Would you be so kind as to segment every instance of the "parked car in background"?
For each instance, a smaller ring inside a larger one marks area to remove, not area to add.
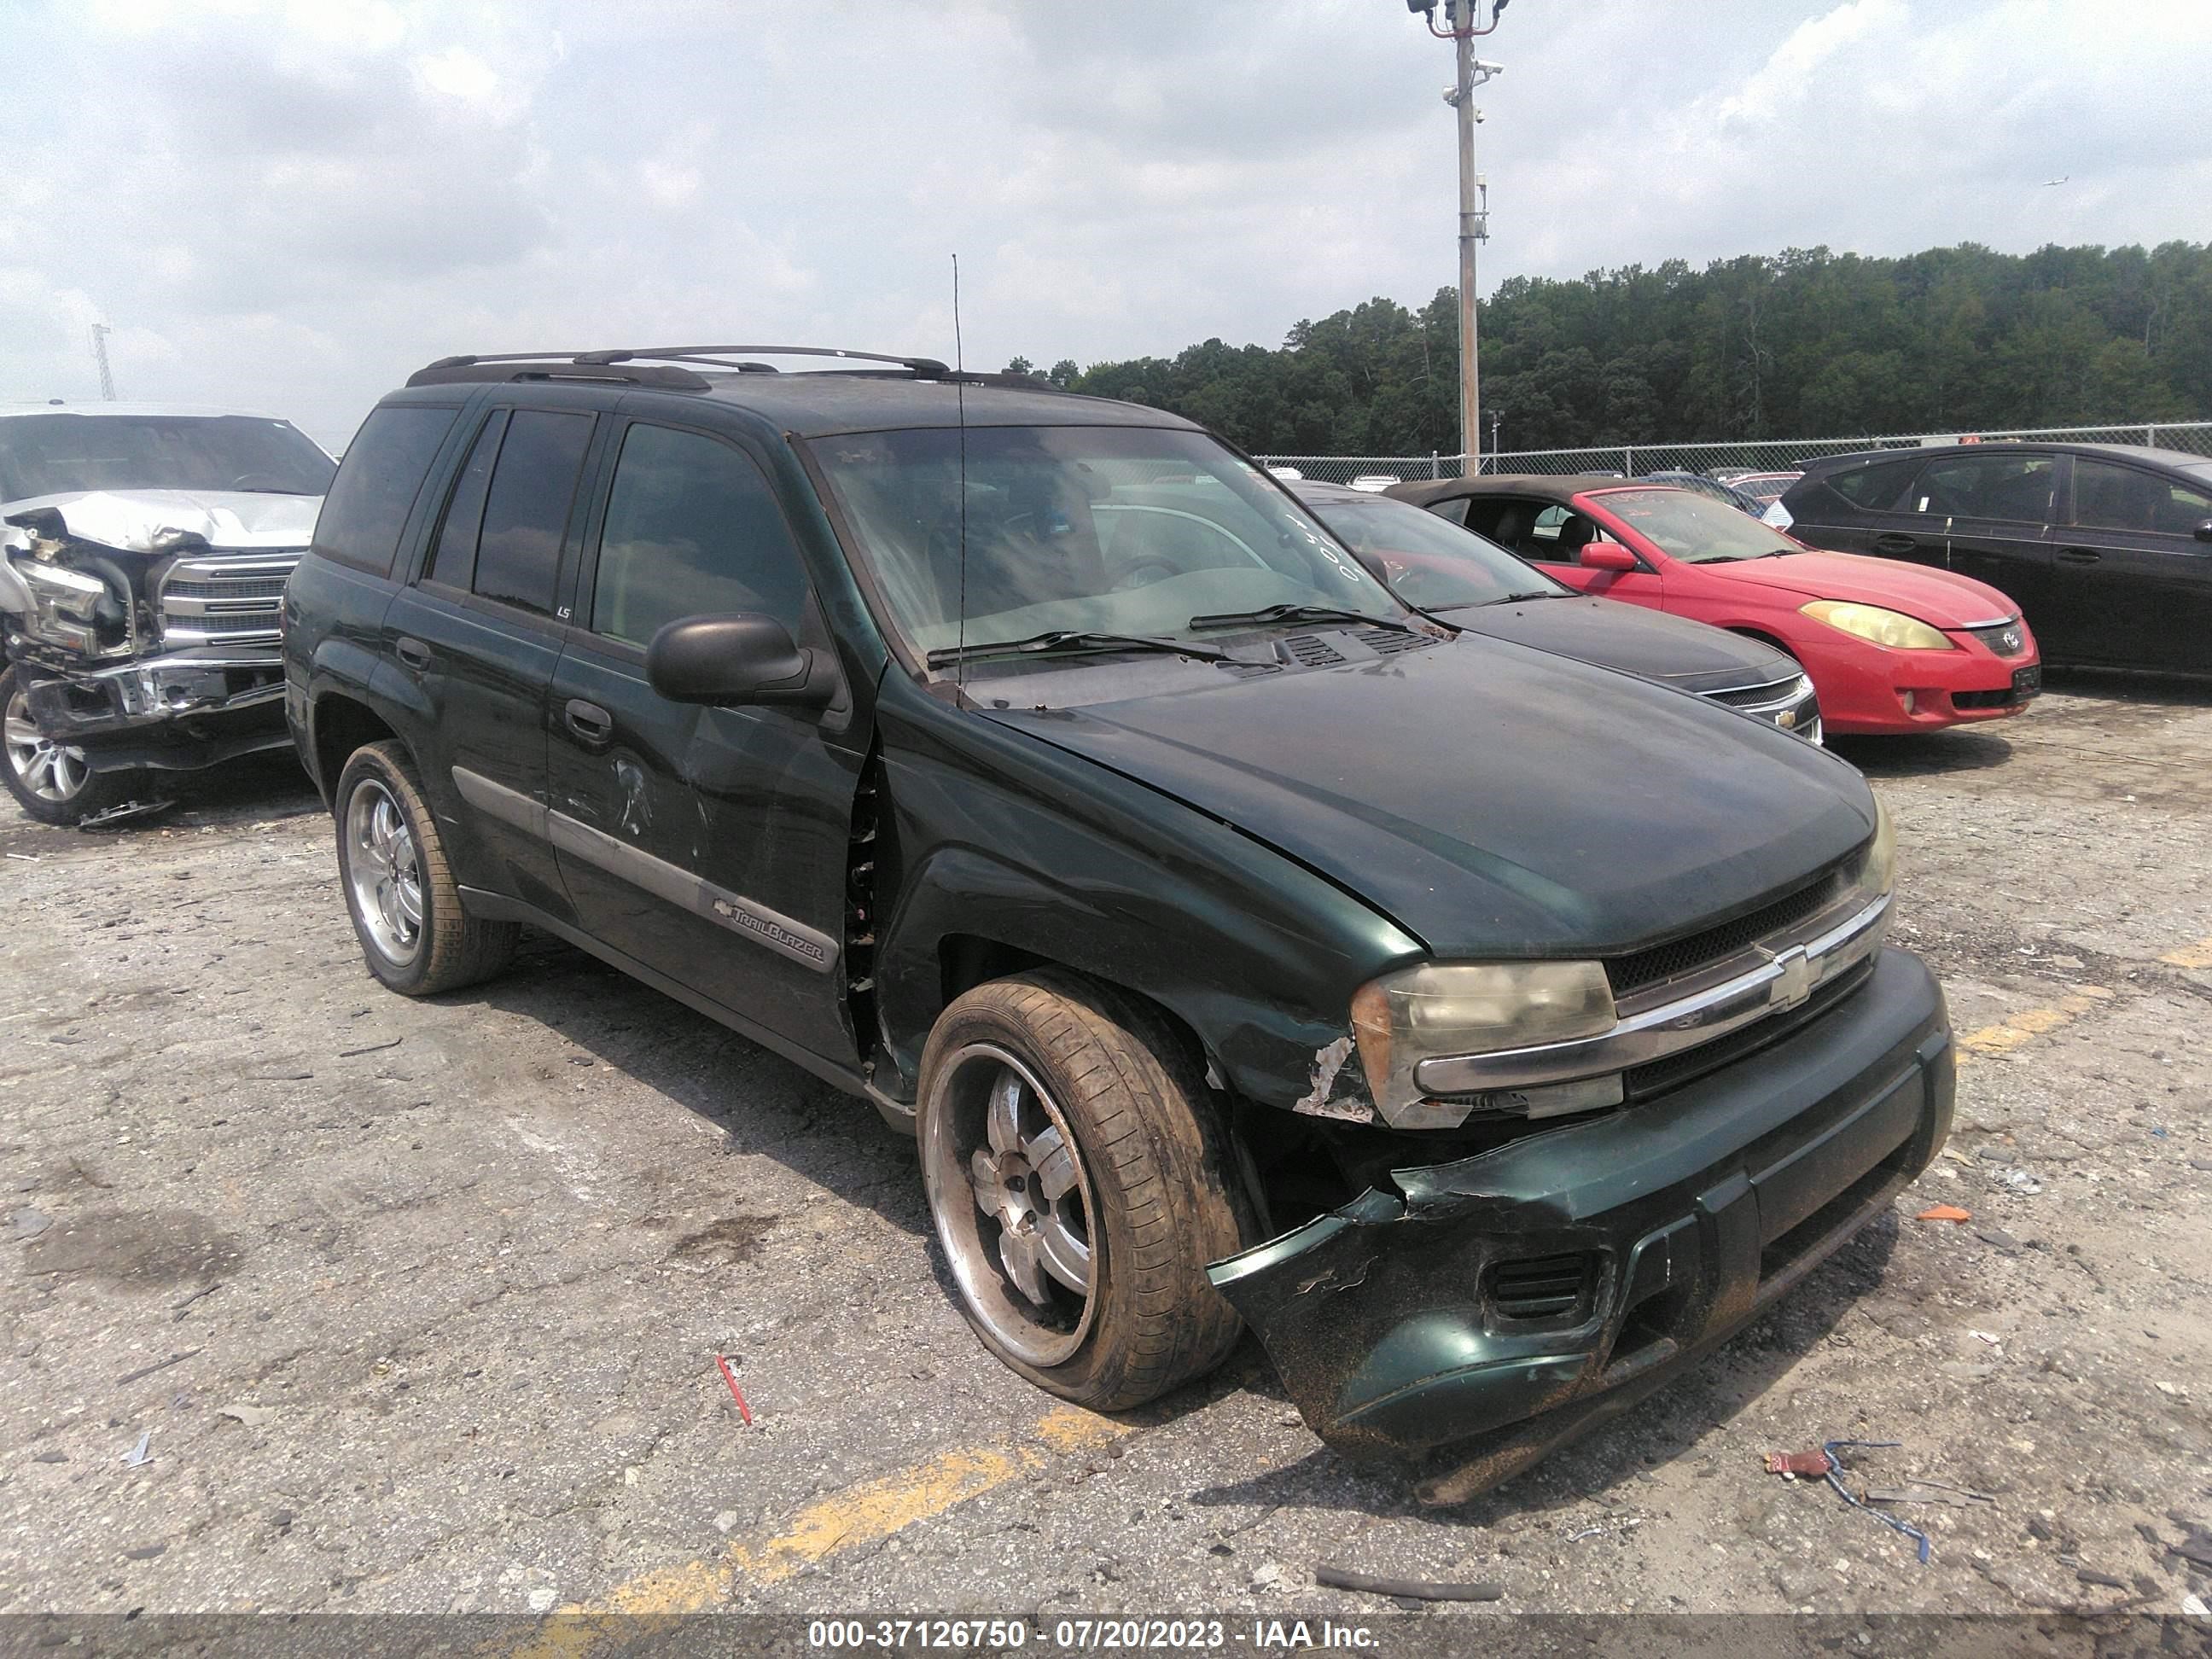
[[[497,971],[526,921],[595,953],[843,1088],[917,1133],[926,1200],[957,1297],[986,1348],[1039,1386],[1098,1410],[1134,1407],[1207,1371],[1254,1326],[1314,1431],[1355,1453],[1468,1448],[1471,1486],[1501,1480],[1636,1399],[1747,1322],[1890,1204],[1942,1144],[1953,1109],[1953,1051],[1941,991],[1917,957],[1881,945],[1893,897],[1892,828],[1854,769],[1771,727],[1636,678],[1439,624],[1407,609],[1271,478],[1204,430],[1164,411],[884,357],[867,373],[739,373],[769,352],[732,349],[441,361],[380,403],[357,435],[287,599],[287,714],[337,823],[336,876],[371,975],[400,994],[440,993]]]
[[[2212,674],[2212,460],[2169,450],[2107,445],[1995,442],[1835,457],[1808,463],[1804,477],[1782,498],[1800,540],[1959,572],[1999,587],[2018,601],[2049,662],[2201,675]]]
[[[1680,470],[1662,470],[1645,475],[1645,481],[1689,489],[1710,497],[1756,519],[1765,512],[1767,504],[1733,484],[1702,474]]]
[[[2040,666],[2034,640],[2013,602],[1993,587],[1949,571],[1911,569],[1886,561],[1808,550],[1787,536],[1698,493],[1662,485],[1589,477],[1495,476],[1401,485],[1389,492],[1504,544],[1578,591],[1629,602],[1749,635],[1791,654],[1813,680],[1827,733],[1900,733],[2017,714],[2040,690]]]
[[[1350,481],[1349,489],[1364,493],[1379,494],[1399,481],[1395,475],[1366,474],[1356,477]]]
[[[1724,477],[1715,475],[1717,480],[1758,502],[1762,513],[1774,503],[1802,474],[1797,470],[1777,470],[1773,471],[1738,472]]]
[[[7,665],[0,676],[5,747],[0,777],[25,811],[46,823],[71,823],[117,807],[151,787],[149,773],[193,770],[289,744],[283,717],[279,622],[283,586],[307,546],[336,463],[296,428],[276,417],[179,406],[57,403],[0,406],[0,611],[7,617]]]
[[[1656,611],[1613,605],[1578,593],[1492,542],[1408,503],[1333,485],[1299,482],[1291,490],[1401,600],[1460,628],[1673,684],[1818,743],[1822,734],[1818,701],[1810,680],[1792,659],[1754,640]]]

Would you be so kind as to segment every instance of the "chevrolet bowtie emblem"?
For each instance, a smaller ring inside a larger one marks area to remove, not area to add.
[[[1810,997],[1814,984],[1814,969],[1809,957],[1803,946],[1795,946],[1779,953],[1762,950],[1780,971],[1769,994],[1770,1007],[1784,1011],[1798,1006]]]

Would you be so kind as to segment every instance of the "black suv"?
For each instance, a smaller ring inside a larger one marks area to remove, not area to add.
[[[2046,662],[2212,676],[2212,459],[2171,450],[2111,445],[1993,442],[1863,453],[1806,461],[1803,477],[1780,498],[1792,534],[1813,546],[1904,559],[1959,571],[1996,586],[2019,604]]]
[[[1425,1489],[1441,1502],[1510,1473],[1728,1334],[1886,1206],[1941,1145],[1952,1111],[1952,1052],[1940,990],[1917,957],[1881,945],[1891,902],[1891,833],[1859,775],[1809,744],[1692,696],[1409,613],[1259,466],[1176,416],[908,359],[845,359],[834,372],[769,373],[757,347],[434,363],[373,411],[350,448],[287,600],[287,713],[336,817],[340,881],[371,971],[399,993],[443,992],[496,970],[526,922],[588,950],[844,1088],[917,1133],[927,1198],[966,1313],[994,1352],[1048,1389],[1103,1410],[1133,1406],[1206,1370],[1251,1323],[1315,1431],[1350,1450],[1407,1452],[1468,1442],[1473,1459]]]

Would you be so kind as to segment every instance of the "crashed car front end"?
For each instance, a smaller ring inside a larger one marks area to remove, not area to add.
[[[0,545],[0,610],[7,613],[7,656],[16,665],[30,716],[46,739],[82,753],[92,770],[196,769],[287,743],[282,713],[281,607],[284,583],[303,551],[313,522],[314,498],[275,497],[253,526],[236,514],[118,494],[23,507],[6,514],[7,538]]]
[[[1605,981],[1626,977],[1614,962],[1585,996],[1571,963],[1528,963],[1542,1031],[1534,1044],[1452,1053],[1449,1040],[1501,1005],[1482,972],[1420,968],[1376,982],[1407,1008],[1366,992],[1354,1003],[1355,1053],[1369,1087],[1302,1110],[1462,1134],[1487,1122],[1494,1132],[1433,1163],[1394,1163],[1350,1200],[1208,1269],[1211,1280],[1261,1338],[1310,1428],[1349,1455],[1441,1455],[1448,1466],[1420,1489],[1430,1503],[1462,1502],[1634,1403],[1739,1329],[1877,1217],[1942,1146],[1953,1114],[1954,1059],[1942,992],[1923,963],[1883,945],[1892,897],[1887,821],[1859,862],[1723,938],[1731,948],[1692,964],[1678,954],[1662,975],[1613,1000]],[[1442,1048],[1418,1053],[1424,1015],[1449,1030]]]

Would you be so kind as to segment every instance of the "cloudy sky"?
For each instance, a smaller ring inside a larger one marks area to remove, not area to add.
[[[1395,0],[648,0],[458,4],[441,0],[0,0],[0,60],[17,65],[0,188],[0,398],[96,396],[88,326],[105,320],[121,395],[270,409],[338,447],[379,393],[447,352],[698,341],[819,343],[951,356],[949,254],[959,252],[970,366],[1169,353],[1206,337],[1277,344],[1289,325],[1382,294],[1417,305],[1455,277],[1450,51]],[[1812,245],[1887,254],[1970,239],[2017,252],[2048,242],[2149,242],[2212,234],[2212,136],[2198,72],[2212,59],[2212,4],[2203,0],[1516,0],[1481,52],[1507,70],[1479,95],[1493,220],[1482,281]]]

